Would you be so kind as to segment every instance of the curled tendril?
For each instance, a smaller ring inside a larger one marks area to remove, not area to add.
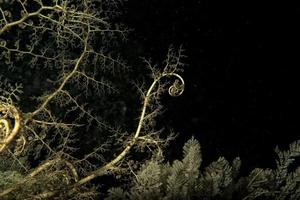
[[[20,116],[19,111],[15,106],[6,103],[0,102],[0,153],[12,142],[13,142],[17,135],[20,129],[20,123],[21,119]]]
[[[175,97],[179,96],[183,93],[184,89],[184,84],[180,83],[180,81],[179,80],[175,80],[172,86],[170,86],[168,91],[169,95]]]
[[[184,91],[184,88],[185,84],[183,78],[179,75],[175,73],[171,73],[171,74],[168,75],[171,76],[176,76],[178,79],[175,80],[173,84],[169,87],[168,91],[169,95],[173,97],[177,97],[181,95]]]
[[[0,42],[0,46],[5,47],[7,43],[5,42],[7,41],[1,40]]]

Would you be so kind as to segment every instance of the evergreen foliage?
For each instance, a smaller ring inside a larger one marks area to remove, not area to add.
[[[128,126],[122,123],[125,117],[123,94],[128,92],[124,85],[138,80],[130,79],[130,70],[126,63],[120,56],[119,50],[126,40],[128,30],[122,25],[115,23],[115,17],[119,15],[118,7],[123,3],[118,0],[33,0],[0,1],[0,158],[0,200],[65,199],[97,199],[106,192],[100,185],[91,182],[97,178],[115,175],[125,181],[129,174],[134,174],[127,187],[109,189],[106,199],[201,199],[205,200],[216,199],[241,199],[245,200],[260,199],[296,200],[300,198],[300,168],[295,166],[295,159],[300,156],[300,142],[292,143],[288,151],[275,150],[278,154],[277,169],[254,169],[248,177],[239,177],[241,162],[238,157],[230,164],[223,156],[199,172],[202,161],[200,145],[193,137],[183,146],[183,159],[168,163],[164,163],[162,155],[170,140],[174,139],[174,135],[168,134],[164,137],[160,134],[163,130],[157,130],[156,117],[162,113],[161,97],[165,92],[176,98],[184,92],[185,83],[180,75],[182,71],[183,48],[175,49],[171,47],[161,67],[154,65],[151,61],[144,60],[150,71],[152,80],[147,80],[142,83],[134,83],[140,93],[141,104],[137,120],[132,120]],[[151,160],[144,162],[145,154],[153,156]],[[136,105],[125,105],[130,108],[136,108]]]
[[[107,200],[118,199],[125,199],[129,200],[142,199],[152,200],[159,199],[169,200],[182,199],[219,200],[229,200],[233,199],[242,200],[262,200],[296,200],[300,199],[300,166],[293,166],[294,160],[300,156],[300,141],[293,142],[287,151],[281,151],[277,148],[275,150],[278,156],[276,169],[266,169],[256,168],[246,177],[240,177],[239,172],[241,162],[239,158],[234,159],[230,164],[223,156],[200,171],[200,167],[202,159],[199,143],[192,137],[183,147],[183,160],[176,160],[171,164],[162,162],[162,159],[152,159],[144,164],[135,175],[131,183],[129,188],[110,188]]]

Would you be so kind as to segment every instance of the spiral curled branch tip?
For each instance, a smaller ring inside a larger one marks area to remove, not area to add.
[[[5,150],[8,145],[15,139],[20,129],[20,124],[21,120],[20,116],[19,111],[16,107],[10,104],[0,102],[0,153]]]
[[[180,96],[184,91],[185,83],[183,79],[179,74],[175,73],[168,74],[171,76],[175,76],[177,78],[171,86],[169,87],[168,92],[170,96],[175,97]]]

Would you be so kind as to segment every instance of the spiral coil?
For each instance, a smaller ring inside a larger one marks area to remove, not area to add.
[[[174,82],[169,88],[168,91],[169,95],[173,97],[177,97],[181,95],[184,91],[185,83],[183,79],[179,74],[175,73],[170,73],[165,75],[169,76],[173,76],[177,78]]]
[[[19,111],[16,107],[10,104],[6,103],[0,102],[0,153],[5,150],[8,145],[13,141],[14,141],[20,129],[20,124],[21,120],[20,116]]]

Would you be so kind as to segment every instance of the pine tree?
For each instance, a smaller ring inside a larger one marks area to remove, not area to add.
[[[292,166],[296,158],[300,157],[300,141],[293,142],[287,151],[280,151],[277,147],[275,150],[278,156],[277,165],[277,169],[263,169],[257,168],[251,171],[249,176],[243,177],[239,176],[239,171],[241,164],[240,158],[235,158],[230,164],[223,156],[200,171],[202,157],[198,141],[192,138],[183,147],[183,160],[175,160],[172,164],[166,163],[160,158],[155,157],[143,164],[137,172],[131,172],[135,175],[129,184],[130,188],[109,188],[107,200],[114,199],[125,199],[130,200],[143,199],[152,200],[161,199],[168,200],[183,199],[220,200],[256,200],[260,199],[269,200],[296,200],[300,199],[300,165]]]

